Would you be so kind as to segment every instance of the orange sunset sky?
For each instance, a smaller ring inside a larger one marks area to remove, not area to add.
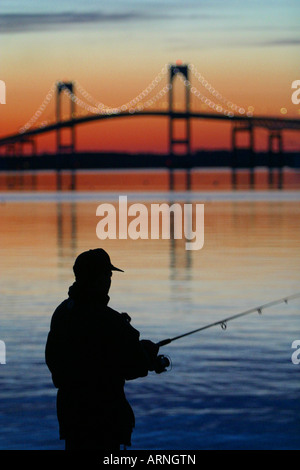
[[[157,75],[165,65],[180,60],[188,64],[194,64],[199,72],[225,97],[257,115],[267,115],[300,118],[300,106],[291,103],[292,81],[300,79],[299,64],[300,35],[299,30],[300,3],[292,0],[226,0],[189,0],[184,2],[177,0],[119,0],[82,2],[65,0],[48,2],[43,0],[2,0],[0,8],[1,58],[1,78],[6,84],[6,104],[1,106],[1,136],[14,133],[29,120],[42,103],[48,91],[57,80],[75,80],[97,100],[111,106],[120,106],[138,95]],[[133,118],[84,125],[77,128],[77,150],[113,150],[166,152],[168,140],[168,123],[166,118]],[[230,148],[230,123],[194,121],[192,125],[192,148]],[[55,150],[55,134],[38,137],[38,152]],[[287,149],[296,150],[300,145],[299,132],[284,132],[284,144]],[[35,125],[44,121],[51,122],[55,120],[55,99],[53,98]],[[257,149],[266,149],[267,133],[258,130],[256,137]],[[192,110],[209,111],[208,107],[192,94]],[[182,104],[182,84],[175,83],[175,94],[179,109]],[[191,84],[214,100],[192,74]],[[152,109],[167,109],[167,93]],[[167,74],[149,97],[167,84]],[[68,117],[67,99],[64,99],[63,116]],[[86,113],[77,106],[77,113]]]

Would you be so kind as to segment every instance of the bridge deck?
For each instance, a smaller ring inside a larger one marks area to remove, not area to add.
[[[0,139],[0,146],[21,141],[25,138],[43,134],[60,129],[71,127],[95,121],[119,118],[138,117],[166,117],[180,119],[196,119],[230,121],[244,126],[250,128],[258,127],[270,130],[280,130],[284,129],[295,130],[300,130],[300,119],[294,119],[273,117],[261,116],[250,117],[246,116],[228,116],[216,113],[184,112],[154,111],[135,111],[133,112],[127,111],[115,114],[104,114],[90,115],[82,117],[75,117],[75,118],[50,124],[46,126],[32,129],[24,133],[17,133],[5,136]]]

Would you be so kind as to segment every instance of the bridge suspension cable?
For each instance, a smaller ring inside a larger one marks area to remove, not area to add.
[[[202,103],[208,106],[213,109],[217,112],[222,113],[227,116],[230,117],[234,116],[234,112],[233,111],[229,111],[222,106],[201,93],[195,86],[191,87],[191,85],[190,81],[185,79],[182,75],[179,75],[179,78],[182,82],[185,87],[190,87],[190,91],[199,99],[200,99]]]
[[[147,97],[157,86],[161,81],[166,74],[169,68],[169,64],[165,64],[164,66],[158,74],[143,91],[139,93],[136,97],[125,103],[117,107],[113,107],[106,105],[92,97],[77,81],[76,84],[76,90],[88,101],[94,105],[92,106],[101,110],[108,110],[115,113],[115,110],[119,110],[116,112],[126,111],[130,109],[135,107],[139,102]]]
[[[165,64],[161,70],[145,89],[139,93],[136,97],[125,103],[116,107],[108,106],[92,97],[77,81],[76,84],[76,89],[80,94],[89,103],[87,103],[77,96],[66,87],[63,92],[67,94],[69,98],[86,111],[93,114],[117,114],[127,111],[134,113],[150,107],[165,95],[172,87],[171,83],[165,86],[153,96],[149,97],[150,93],[155,89],[165,76],[170,69],[171,65]],[[242,115],[245,114],[245,109],[232,102],[226,98],[208,82],[205,78],[196,68],[193,64],[189,64],[188,68],[206,90],[218,101],[222,103],[222,105],[204,95],[197,87],[191,86],[191,82],[185,79],[179,74],[180,78],[186,87],[190,87],[190,92],[203,103],[215,111],[231,118],[236,112]],[[48,106],[54,95],[57,83],[54,83],[49,90],[40,106],[30,119],[19,130],[20,134],[24,133],[34,125]],[[253,113],[247,113],[248,117]],[[45,120],[42,125],[46,125]],[[147,101],[143,101],[148,97]]]
[[[193,93],[201,102],[214,110],[219,113],[222,113],[227,116],[230,117],[234,116],[234,112],[226,109],[221,105],[215,102],[204,95],[195,87],[191,87],[191,93]]]
[[[88,101],[94,105],[92,107],[82,101],[79,98],[73,97],[71,93],[66,90],[70,97],[80,106],[89,112],[98,114],[100,110],[100,114],[117,114],[123,111],[129,111],[133,112],[145,109],[151,106],[169,91],[172,85],[167,85],[153,97],[144,103],[141,101],[150,94],[153,90],[160,82],[169,69],[171,65],[165,64],[161,71],[141,93],[131,100],[124,104],[117,107],[112,107],[108,106],[103,103],[96,100],[76,81],[76,90]],[[198,89],[195,86],[191,87],[191,93],[195,95],[201,102],[217,112],[222,113],[226,116],[231,117],[237,112],[242,115],[245,114],[245,109],[230,101],[214,88],[196,68],[192,63],[188,67],[201,84],[210,93],[219,101],[225,104],[229,109],[224,108],[222,105],[207,97]],[[179,78],[181,79],[185,86],[191,86],[190,82],[186,80],[179,74]],[[248,117],[253,114],[247,113]]]
[[[82,108],[91,113],[96,114],[120,114],[123,110],[123,112],[127,110],[131,113],[142,110],[151,106],[165,95],[170,89],[169,84],[162,89],[154,96],[145,102],[140,102],[137,106],[128,108],[124,108],[124,105],[115,108],[107,107],[103,108],[92,106],[86,103],[80,98],[79,98],[73,93],[69,89],[65,89],[64,91],[72,101]]]
[[[43,101],[37,110],[32,117],[28,120],[26,124],[25,124],[19,129],[19,133],[23,133],[25,132],[33,126],[45,110],[48,105],[53,97],[55,90],[55,84],[53,84],[46,95]]]
[[[244,115],[246,111],[245,110],[244,108],[232,102],[221,94],[221,93],[212,86],[206,79],[197,69],[194,64],[189,64],[188,67],[189,69],[205,89],[211,94],[218,100],[222,102],[229,108],[234,112],[238,112],[239,114]]]

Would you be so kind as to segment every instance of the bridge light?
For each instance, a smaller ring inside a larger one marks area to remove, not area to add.
[[[287,109],[284,107],[283,106],[280,110],[281,114],[287,114]]]

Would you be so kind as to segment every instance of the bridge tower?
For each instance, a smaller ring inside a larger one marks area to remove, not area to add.
[[[57,154],[65,153],[69,152],[70,153],[75,153],[75,127],[73,124],[70,128],[71,134],[71,139],[70,144],[64,145],[62,142],[62,129],[58,126],[56,134],[57,150]],[[69,90],[73,95],[74,91],[74,82],[57,82],[56,95],[56,120],[58,125],[61,123],[61,94],[65,89]],[[75,112],[75,104],[73,100],[70,100],[70,119],[74,118]]]
[[[189,116],[190,108],[190,95],[189,76],[189,72],[188,65],[170,65],[169,84],[169,111],[170,115],[169,132],[169,149],[170,155],[175,155],[175,146],[179,144],[184,144],[186,147],[186,154],[189,155],[190,153],[190,120]],[[185,78],[188,83],[186,87],[185,110],[186,116],[183,118],[178,118],[174,112],[173,105],[173,81],[177,74],[181,73]],[[181,139],[176,139],[174,131],[174,121],[177,119],[185,119],[185,137]]]
[[[62,130],[59,125],[61,122],[61,94],[64,90],[68,90],[74,95],[74,82],[57,82],[56,95],[56,120],[58,125],[56,133],[56,137],[57,149],[56,148],[57,160],[56,164],[57,170],[57,189],[60,190],[62,186],[61,169],[61,163],[59,159],[59,155],[66,153],[73,155],[72,159],[73,161],[73,166],[71,174],[71,189],[74,190],[76,186],[76,179],[75,172],[76,168],[75,151],[75,126],[73,123],[70,127],[70,143],[66,145],[62,143]],[[70,98],[70,120],[74,119],[75,113],[75,105],[74,101]]]
[[[169,153],[172,165],[173,158],[176,154],[176,147],[179,145],[185,145],[185,158],[189,159],[191,151],[190,140],[191,140],[190,121],[190,93],[189,70],[188,65],[184,64],[171,64],[169,67],[169,134]],[[178,74],[182,74],[186,82],[185,105],[185,113],[184,117],[178,117],[174,111],[173,100],[174,102],[173,85],[173,81]],[[183,138],[176,138],[175,133],[174,124],[176,120],[185,120],[184,130],[185,130]],[[187,181],[186,183],[187,189],[190,189],[190,168],[187,168]],[[172,190],[173,184],[173,175],[171,170],[170,178],[171,176],[170,187]]]

